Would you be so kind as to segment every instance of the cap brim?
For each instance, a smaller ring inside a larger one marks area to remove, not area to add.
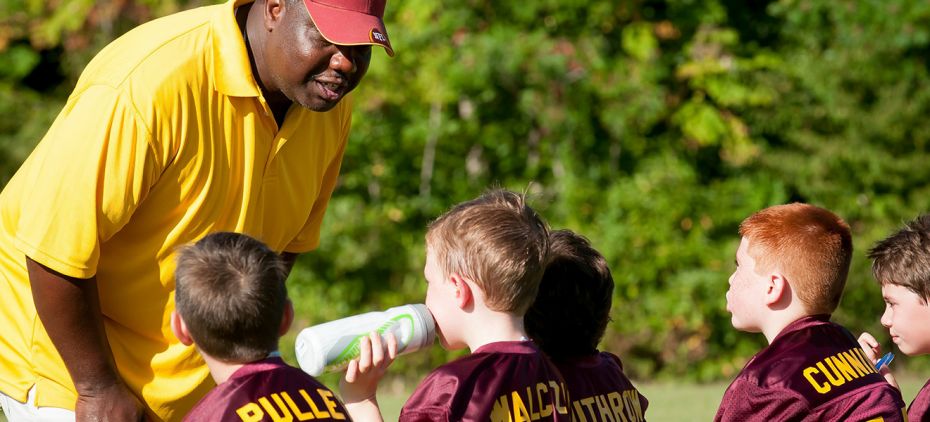
[[[342,45],[377,45],[383,47],[389,56],[394,57],[394,51],[391,45],[382,19],[376,16],[366,14],[328,6],[306,0],[304,2],[314,24],[318,29],[323,37],[333,44]]]

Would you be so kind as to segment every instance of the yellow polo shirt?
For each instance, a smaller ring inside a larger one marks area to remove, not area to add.
[[[37,384],[37,405],[73,409],[77,395],[65,367],[36,314],[25,266],[25,255],[62,274],[85,279],[96,275],[107,335],[120,373],[129,386],[142,397],[160,419],[178,420],[214,385],[196,349],[179,344],[169,328],[169,316],[174,307],[174,249],[214,231],[237,231],[259,238],[276,251],[305,252],[317,247],[322,218],[337,178],[351,123],[351,97],[327,113],[317,113],[293,105],[279,129],[252,75],[246,49],[234,17],[234,8],[250,0],[237,0],[175,14],[137,27],[102,50],[86,68],[66,105],[41,142],[0,194],[0,367],[0,391],[23,402],[30,387]]]

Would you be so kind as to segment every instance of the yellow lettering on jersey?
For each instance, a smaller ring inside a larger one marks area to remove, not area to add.
[[[871,419],[865,422],[882,422],[884,421],[883,417],[876,417],[878,418]]]
[[[531,421],[532,420],[522,399],[517,391],[513,391],[512,393],[513,409],[514,421],[517,422]]]
[[[297,405],[287,392],[280,392],[281,396],[287,404],[290,410],[299,421],[311,420],[315,419],[314,415],[310,412],[305,412],[299,409]]]
[[[513,417],[510,416],[510,403],[507,399],[507,395],[505,394],[498,399],[494,404],[494,408],[491,411],[491,422],[513,422]]]
[[[854,349],[856,353],[859,357],[861,361],[866,368],[869,373],[877,373],[877,371],[875,370],[873,365],[869,360],[864,354],[864,353],[861,348],[857,348],[855,349]]]
[[[338,420],[345,420],[346,416],[340,412],[337,408],[338,404],[334,398],[332,391],[324,389],[318,389],[317,391],[319,395],[323,400],[332,418]]]
[[[802,369],[802,375],[818,393],[825,394],[831,391],[833,387],[838,387],[869,374],[876,373],[860,348],[854,348],[825,358],[814,365]]]
[[[624,400],[619,392],[614,391],[609,393],[606,398],[609,403],[614,416],[615,421],[620,422],[629,422],[629,420],[624,412]]]
[[[588,422],[586,417],[584,411],[581,406],[580,401],[572,401],[573,408],[572,421]]]
[[[311,410],[316,418],[326,418],[330,417],[329,413],[320,411],[316,404],[311,398],[309,394],[303,389],[300,389],[299,392],[304,399],[308,404],[310,406]]]
[[[858,359],[854,351],[847,351],[842,353],[842,355],[845,359],[857,372],[860,378],[861,377],[871,372],[867,368],[868,366],[864,365],[860,359]]]
[[[600,416],[601,421],[605,421],[615,422],[613,414],[610,409],[609,405],[604,395],[594,396],[595,405],[597,409]]]
[[[512,422],[511,412],[509,402],[507,395],[502,395],[495,403],[491,413],[490,418],[491,422]]]
[[[561,405],[563,398],[566,405],[571,405],[568,397],[568,393],[564,386],[559,383],[550,380],[548,385],[553,388],[555,400],[554,407],[558,414],[568,415],[569,411],[568,407]]]
[[[553,411],[551,403],[548,403],[549,400],[546,400],[548,391],[547,385],[543,383],[537,383],[536,388],[536,395],[537,401],[540,405],[539,417],[544,418],[549,417]]]
[[[272,420],[274,422],[288,422],[292,421],[293,417],[287,409],[281,409],[283,413],[278,413],[278,409],[269,401],[267,397],[262,397],[257,400],[261,404],[265,411]],[[273,397],[278,395],[276,394],[272,394]],[[278,398],[277,402],[280,402],[280,398]],[[281,403],[281,404],[283,408],[283,403]]]
[[[821,384],[816,381],[813,376],[815,374],[820,374],[817,368],[812,367],[808,367],[803,370],[802,374],[814,388],[818,393],[823,394],[827,393],[831,390],[831,386],[826,383]]]
[[[251,402],[239,408],[238,408],[236,412],[242,421],[251,422],[257,422],[261,421],[264,417],[264,413],[258,404],[253,402]]]
[[[623,393],[626,403],[627,414],[631,420],[638,422],[644,421],[643,412],[640,401],[639,394],[636,390],[633,389],[629,390],[625,390]]]
[[[849,381],[853,379],[859,378],[860,376],[852,366],[841,353],[830,357],[831,361],[833,361],[834,365],[843,376]]]

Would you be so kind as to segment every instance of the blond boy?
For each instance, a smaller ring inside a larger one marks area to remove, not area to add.
[[[427,255],[424,273],[427,283],[426,304],[434,316],[441,344],[448,350],[468,348],[471,354],[436,369],[424,379],[403,407],[400,417],[401,421],[569,420],[569,402],[563,381],[557,370],[527,337],[522,318],[534,299],[546,265],[548,250],[548,230],[541,218],[527,205],[522,195],[503,190],[493,190],[476,199],[458,205],[431,224],[426,237]],[[355,420],[369,420],[381,418],[374,393],[383,363],[390,361],[393,351],[382,352],[379,337],[373,335],[374,347],[363,341],[375,356],[367,357],[365,347],[359,361],[350,365],[341,389],[348,411]]]

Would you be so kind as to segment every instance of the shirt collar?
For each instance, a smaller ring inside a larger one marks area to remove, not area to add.
[[[235,11],[237,7],[250,3],[255,0],[229,0],[222,6],[221,11],[212,21],[213,35],[213,77],[217,91],[228,96],[239,97],[260,97],[260,90],[253,76],[249,57],[243,37],[235,17]]]

